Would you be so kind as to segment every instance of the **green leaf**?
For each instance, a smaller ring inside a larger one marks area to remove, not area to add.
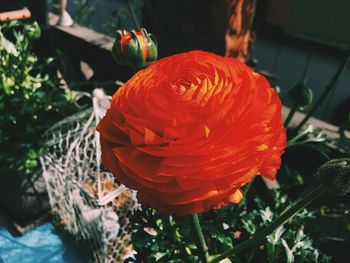
[[[293,252],[289,247],[287,243],[284,239],[281,239],[282,244],[285,249],[285,252],[287,256],[287,263],[293,263],[294,261],[294,257]]]
[[[186,243],[188,248],[193,249],[197,249],[197,247],[195,243],[193,242],[190,242]]]
[[[161,253],[163,252],[157,252],[155,255],[155,261],[158,261],[164,257],[168,254],[167,252]]]
[[[253,235],[256,231],[256,228],[253,222],[249,220],[246,220],[242,219],[243,227],[247,230],[249,234]]]
[[[158,243],[155,243],[149,248],[153,251],[158,251],[159,247]]]
[[[193,254],[191,253],[191,249],[189,247],[185,247],[185,250],[188,255],[189,255]]]
[[[221,263],[232,263],[232,261],[230,259],[226,258],[227,259],[224,259],[218,262]],[[209,260],[211,260],[220,255],[211,255],[210,257],[209,255]]]
[[[231,238],[227,236],[223,233],[220,233],[218,236],[218,240],[224,245],[227,247],[231,248],[233,247],[233,243]]]

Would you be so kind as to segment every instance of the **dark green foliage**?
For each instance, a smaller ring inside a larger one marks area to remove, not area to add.
[[[25,24],[21,22],[12,22],[0,24],[0,121],[0,165],[8,168],[12,171],[27,175],[31,174],[38,166],[38,157],[42,154],[44,150],[41,139],[41,135],[45,130],[68,114],[72,113],[75,107],[64,91],[60,86],[59,81],[50,71],[54,72],[51,67],[52,59],[48,59],[44,61],[40,61],[36,55],[32,52],[32,41],[40,36],[40,29],[36,23],[32,24]]]
[[[133,234],[132,235],[132,242],[138,253],[136,257],[136,261],[131,259],[127,262],[140,262],[144,259],[144,262],[199,262],[199,258],[195,255],[193,255],[193,251],[196,247],[192,233],[191,234],[190,222],[187,218],[183,217],[161,216],[152,209],[144,209],[134,215],[132,219]]]
[[[200,219],[204,235],[211,255],[219,254],[251,237],[258,231],[267,226],[293,202],[287,196],[278,191],[271,191],[265,196],[249,196],[250,200],[249,204],[243,203],[239,205],[230,205],[220,209],[201,214]],[[128,262],[200,262],[196,255],[196,246],[193,242],[194,238],[188,219],[184,217],[161,216],[153,210],[145,208],[133,217],[133,233],[132,240],[137,253],[136,258]],[[315,219],[313,213],[304,209],[285,225],[278,228],[259,246],[250,248],[242,252],[238,255],[229,259],[233,262],[249,263],[260,262],[330,262],[330,258],[322,254],[313,244],[313,239],[317,240],[316,231],[313,225]]]

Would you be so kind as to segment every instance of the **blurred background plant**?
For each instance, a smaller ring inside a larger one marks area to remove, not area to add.
[[[39,59],[32,51],[32,43],[40,37],[40,26],[35,22],[31,24],[17,21],[0,24],[0,27],[0,102],[0,164],[14,172],[26,175],[31,175],[38,166],[38,157],[45,151],[40,139],[41,133],[65,116],[72,113],[76,109],[70,95],[61,88],[59,79],[55,75],[53,59],[49,58],[44,60]]]

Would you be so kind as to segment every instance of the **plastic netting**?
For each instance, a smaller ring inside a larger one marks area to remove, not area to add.
[[[54,223],[69,233],[84,248],[92,262],[121,262],[133,253],[129,225],[129,218],[138,207],[134,192],[124,186],[119,184],[110,173],[102,169],[101,165],[99,135],[95,128],[100,119],[104,116],[110,100],[101,90],[95,89],[92,97],[93,107],[69,117],[56,124],[45,133],[47,152],[41,159],[44,177],[46,182]]]

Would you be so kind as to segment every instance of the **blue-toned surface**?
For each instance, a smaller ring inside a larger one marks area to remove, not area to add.
[[[63,239],[57,232],[51,223],[46,223],[40,226],[39,226],[23,236],[14,236],[10,233],[8,224],[0,212],[0,263],[77,263],[86,262],[78,252],[74,245]]]

